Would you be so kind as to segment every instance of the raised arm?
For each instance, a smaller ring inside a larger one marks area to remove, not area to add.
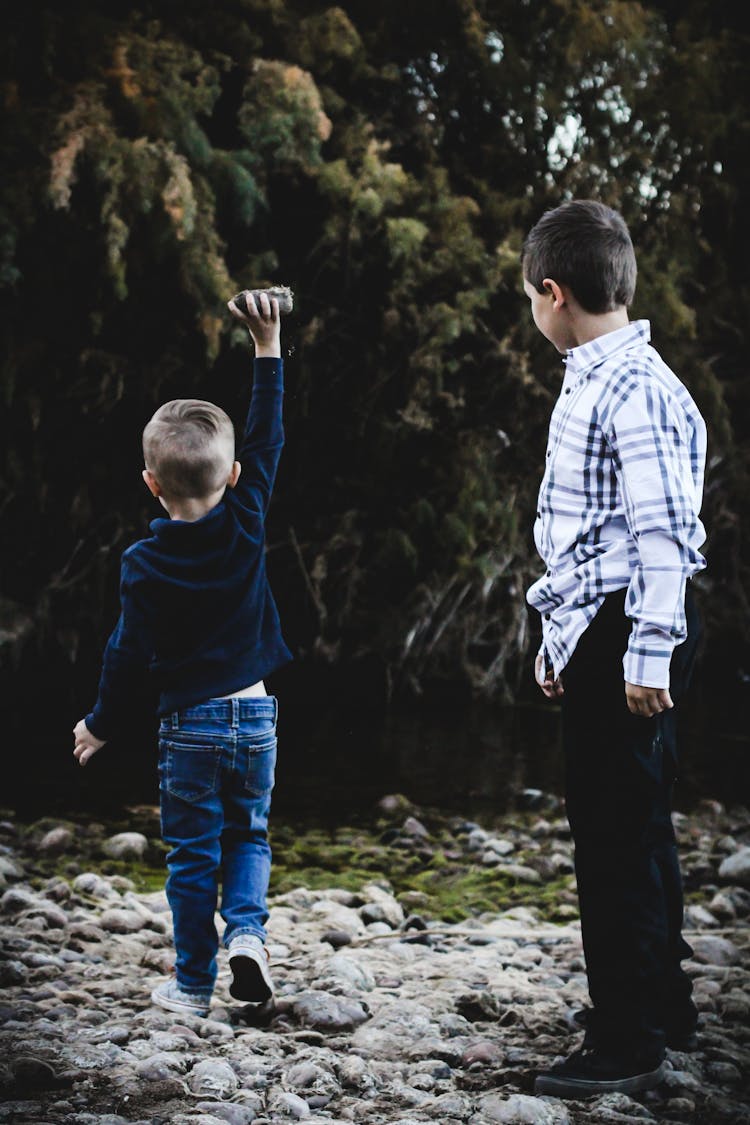
[[[279,305],[276,298],[269,299],[265,292],[260,295],[257,306],[252,294],[246,293],[247,316],[231,301],[227,305],[233,315],[248,328],[255,347],[254,376],[252,395],[245,430],[238,453],[242,471],[234,492],[234,498],[240,505],[262,516],[267,510],[284,441],[282,418],[283,366],[281,358]]]

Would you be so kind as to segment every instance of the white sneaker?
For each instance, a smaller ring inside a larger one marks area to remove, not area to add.
[[[273,995],[273,986],[268,967],[268,953],[265,946],[259,937],[249,934],[241,934],[231,940],[228,947],[229,963],[233,978],[229,988],[230,995],[236,1000],[248,1002],[263,1003]]]
[[[155,987],[151,994],[151,998],[154,1003],[168,1010],[203,1017],[208,1015],[211,998],[210,994],[189,993],[182,990],[175,980],[169,980]]]

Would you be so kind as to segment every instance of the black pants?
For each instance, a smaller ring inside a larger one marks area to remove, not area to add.
[[[563,741],[566,770],[566,808],[573,838],[585,960],[593,1010],[588,1039],[616,1052],[663,1052],[668,1029],[694,1029],[697,1014],[691,999],[692,986],[680,963],[693,952],[681,936],[683,913],[682,884],[670,812],[677,763],[674,710],[647,719],[631,714],[626,705],[622,660],[633,623],[624,615],[624,591],[609,595],[580,641],[563,675]],[[673,652],[670,691],[677,708],[688,684],[700,628],[691,589],[686,596],[688,639]]]

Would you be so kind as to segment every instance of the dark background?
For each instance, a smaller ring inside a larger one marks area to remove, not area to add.
[[[749,399],[747,16],[734,3],[488,2],[341,4],[234,0],[216,5],[165,2],[12,6],[2,40],[3,131],[0,188],[0,375],[2,423],[0,652],[9,803],[35,809],[154,798],[153,727],[134,704],[134,725],[82,775],[73,762],[71,728],[93,703],[102,649],[116,617],[119,557],[158,512],[140,481],[142,428],[159,402],[172,397],[211,397],[243,424],[251,356],[244,332],[229,321],[224,301],[240,287],[277,282],[294,288],[297,310],[285,325],[287,445],[269,519],[269,568],[295,664],[268,682],[281,698],[286,767],[276,800],[290,809],[359,807],[393,787],[432,803],[504,806],[523,785],[559,788],[556,713],[539,706],[530,672],[537,625],[525,610],[524,591],[540,570],[530,534],[548,421],[560,379],[559,358],[532,326],[517,264],[522,237],[545,209],[569,197],[595,197],[623,210],[640,260],[634,317],[649,317],[655,345],[691,390],[707,420],[710,444],[704,512],[709,568],[696,582],[706,635],[687,717],[685,803],[703,794],[747,802]]]

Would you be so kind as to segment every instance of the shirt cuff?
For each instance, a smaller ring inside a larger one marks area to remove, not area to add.
[[[632,637],[623,659],[624,681],[635,685],[658,689],[670,689],[670,665],[673,648],[664,645],[648,647],[633,641]]]

